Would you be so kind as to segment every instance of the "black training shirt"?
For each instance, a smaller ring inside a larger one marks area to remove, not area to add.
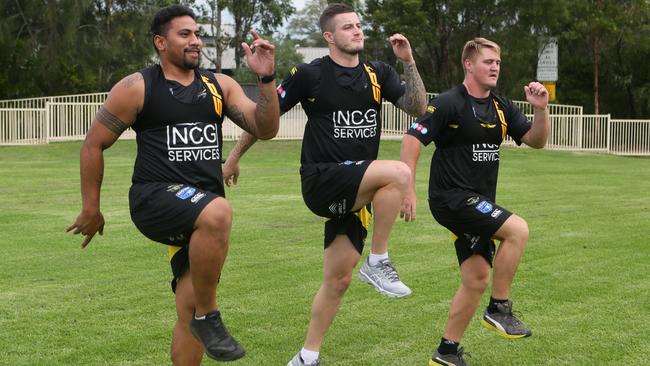
[[[376,159],[381,131],[381,100],[385,99],[395,104],[404,93],[405,88],[395,70],[390,66],[382,62],[362,62],[355,67],[343,67],[333,62],[329,56],[325,56],[294,68],[277,88],[281,111],[286,112],[298,103],[302,105],[308,118],[302,145],[301,163],[306,164],[369,160]]]
[[[213,73],[196,71],[194,83],[187,87],[166,80],[159,64],[139,71],[143,75],[145,86],[145,95],[143,108],[132,127],[136,133],[137,145],[137,153],[132,180],[133,184],[144,183],[176,183],[189,185],[223,195],[223,179],[221,167],[222,139],[222,126],[225,109],[221,89]]]
[[[517,144],[521,144],[521,139],[531,127],[531,123],[512,101],[498,96],[492,93],[486,98],[481,99],[470,96],[464,85],[460,85],[430,100],[425,115],[416,120],[406,132],[415,137],[424,145],[435,142],[436,149],[431,163],[429,185],[429,199],[443,200],[453,191],[457,189],[479,193],[495,201],[501,143],[507,135],[511,136]]]

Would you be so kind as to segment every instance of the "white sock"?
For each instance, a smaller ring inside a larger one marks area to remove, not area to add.
[[[376,266],[380,260],[388,259],[388,252],[386,252],[382,254],[378,254],[370,253],[368,257],[368,261],[371,266]]]
[[[312,351],[308,350],[303,347],[300,352],[300,356],[305,364],[308,365],[312,363],[318,359],[319,357],[319,352]]]
[[[204,320],[206,317],[206,315],[204,315],[199,317],[195,316],[194,316],[196,320]]]

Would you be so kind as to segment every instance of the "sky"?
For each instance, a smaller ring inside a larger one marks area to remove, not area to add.
[[[292,1],[294,8],[295,6],[296,10],[302,9],[306,1],[307,0],[294,0]]]
[[[303,8],[304,7],[307,0],[291,0],[292,4],[296,10],[297,11]],[[226,12],[223,13],[224,19],[223,17],[224,23],[232,22],[233,21],[231,16]],[[284,26],[288,25],[286,24],[286,20]]]

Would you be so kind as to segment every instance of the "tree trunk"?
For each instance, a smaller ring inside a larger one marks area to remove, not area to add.
[[[222,33],[222,18],[221,13],[222,9],[221,4],[218,0],[216,0],[213,9],[213,30],[215,49],[215,57],[213,61],[215,67],[215,71],[219,74],[222,70],[222,56],[223,52]]]
[[[594,80],[594,114],[599,114],[599,38],[596,34],[592,37],[593,49],[593,58],[594,66],[593,70]]]

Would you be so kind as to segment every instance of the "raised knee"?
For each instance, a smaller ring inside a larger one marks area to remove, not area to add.
[[[200,226],[217,231],[221,231],[230,229],[232,222],[232,209],[228,202],[224,199],[216,199],[208,205],[200,215],[197,226]]]
[[[409,166],[404,163],[400,161],[395,163],[395,181],[397,185],[401,188],[405,190],[409,188],[411,181],[411,172]]]
[[[525,245],[527,242],[529,238],[529,228],[527,222],[523,219],[518,217],[518,220],[516,228],[514,231],[514,239],[519,243],[523,245]]]

